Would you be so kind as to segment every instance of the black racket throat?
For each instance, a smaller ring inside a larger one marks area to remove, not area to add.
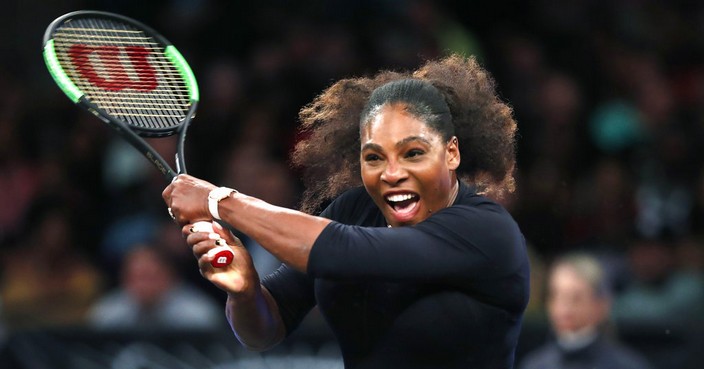
[[[136,149],[161,172],[167,182],[171,182],[176,175],[187,173],[185,158],[185,143],[187,128],[191,121],[190,116],[180,125],[173,128],[173,129],[156,134],[153,132],[142,132],[134,127],[111,116],[100,108],[96,106],[83,97],[77,104],[94,115],[116,132]],[[175,169],[170,165],[168,161],[147,142],[143,138],[160,138],[167,137],[177,135],[176,148],[176,152],[174,158]],[[194,113],[197,105],[197,103],[192,106],[192,113]]]

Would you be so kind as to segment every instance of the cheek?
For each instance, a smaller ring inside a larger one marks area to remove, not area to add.
[[[367,169],[363,167],[361,171],[361,178],[364,186],[367,192],[372,198],[377,205],[380,205],[381,198],[379,189],[380,185],[380,175],[373,170]]]
[[[361,178],[363,183],[367,188],[376,186],[378,184],[379,180],[379,175],[375,173],[376,172],[372,169],[368,167],[363,165],[361,168]]]
[[[428,191],[427,195],[434,199],[439,198],[444,201],[450,189],[451,185],[450,177],[441,165],[432,165],[425,170],[419,173],[420,180],[424,185],[425,189]]]

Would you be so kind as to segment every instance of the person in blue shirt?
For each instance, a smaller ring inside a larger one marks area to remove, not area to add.
[[[244,346],[257,350],[270,349],[294,331],[303,318],[316,304],[337,338],[346,368],[512,368],[516,345],[529,292],[529,266],[524,237],[515,221],[496,199],[514,188],[516,122],[509,107],[497,97],[493,80],[475,59],[454,55],[429,62],[412,72],[381,71],[371,78],[344,79],[332,85],[300,112],[304,139],[298,144],[292,160],[303,169],[307,188],[300,211],[282,208],[188,175],[180,175],[164,190],[163,197],[192,247],[203,276],[228,293],[226,315],[234,333]],[[260,281],[249,256],[234,237],[216,222],[202,224],[217,218],[250,237],[283,262],[282,267]],[[235,254],[234,262],[225,268],[212,268],[212,249],[227,242]],[[314,215],[324,202],[328,204],[319,216]]]

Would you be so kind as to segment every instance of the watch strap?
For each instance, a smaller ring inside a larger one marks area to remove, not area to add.
[[[211,215],[214,219],[221,220],[218,207],[220,201],[230,196],[234,192],[238,192],[232,188],[224,187],[219,187],[210,191],[208,198],[208,208]]]

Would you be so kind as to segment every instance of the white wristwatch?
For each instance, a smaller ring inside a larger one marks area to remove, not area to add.
[[[234,192],[238,192],[232,188],[224,187],[219,187],[210,191],[208,198],[208,207],[211,214],[216,220],[221,220],[218,209],[218,205],[220,201],[230,196]]]

